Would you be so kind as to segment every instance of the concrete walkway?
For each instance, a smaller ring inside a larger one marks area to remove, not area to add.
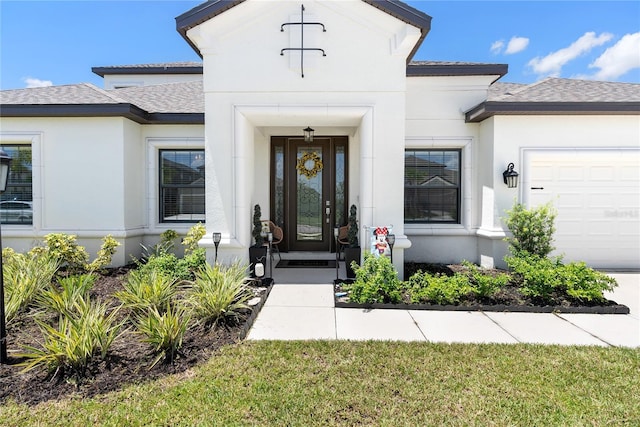
[[[640,347],[640,274],[624,273],[610,274],[619,282],[619,287],[606,297],[629,307],[631,311],[629,315],[565,314],[533,313],[455,312],[411,310],[366,310],[334,307],[332,280],[340,273],[329,269],[275,269],[273,275],[276,283],[247,337],[251,340],[382,340],[475,343],[535,343],[550,344]]]

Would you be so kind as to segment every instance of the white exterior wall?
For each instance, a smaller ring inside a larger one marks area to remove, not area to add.
[[[582,116],[499,116],[484,122],[493,126],[494,159],[493,163],[495,196],[493,222],[493,228],[507,230],[503,218],[516,200],[528,204],[524,196],[530,184],[524,159],[526,151],[545,149],[555,150],[566,149],[601,149],[605,150],[626,149],[638,149],[640,145],[640,118],[636,116],[601,116],[586,115]],[[505,170],[509,162],[514,162],[516,171],[520,172],[520,183],[518,189],[508,189],[502,181],[501,171]],[[638,265],[627,265],[622,267],[638,269]],[[557,254],[562,254],[562,248],[558,248]],[[496,264],[503,265],[499,260],[495,258]],[[636,173],[640,173],[639,164]],[[612,223],[617,220],[612,218]]]
[[[313,126],[316,135],[349,135],[350,204],[357,204],[361,226],[394,224],[394,232],[398,237],[394,252],[394,261],[401,272],[403,259],[402,250],[410,245],[403,231],[403,193],[397,190],[403,186],[405,116],[406,58],[420,35],[418,30],[361,1],[305,1],[305,22],[322,22],[327,28],[326,34],[317,28],[305,27],[305,46],[325,49],[326,57],[314,52],[305,53],[305,78],[301,77],[300,58],[297,52],[280,53],[282,48],[299,47],[300,29],[286,27],[283,33],[279,29],[283,23],[300,22],[300,3],[287,1],[248,1],[233,8],[187,32],[203,54],[206,122],[207,200],[207,235],[201,244],[211,247],[211,232],[220,231],[223,235],[219,259],[247,258],[247,249],[251,242],[251,218],[254,204],[260,203],[263,214],[269,211],[269,142],[272,135],[301,135],[304,127]]]
[[[486,99],[488,86],[499,76],[462,76],[458,77],[411,77],[407,79],[406,149],[460,149],[462,153],[461,212],[461,224],[405,224],[405,230],[412,243],[412,248],[406,251],[407,261],[444,263],[457,262],[463,259],[479,263],[477,231],[481,224],[483,208],[480,196],[483,192],[487,179],[483,172],[487,159],[491,157],[491,147],[482,140],[479,124],[465,123],[464,112]],[[404,173],[404,159],[400,173]]]
[[[190,226],[179,224],[158,224],[157,199],[152,199],[158,185],[157,170],[157,149],[148,142],[158,137],[163,141],[170,141],[168,147],[203,148],[203,126],[142,126],[122,118],[2,118],[0,136],[1,143],[27,143],[32,145],[32,156],[34,209],[32,225],[2,225],[3,245],[22,252],[41,242],[45,235],[51,233],[77,234],[79,244],[85,246],[91,257],[95,256],[104,236],[111,235],[121,243],[113,260],[113,265],[123,265],[129,262],[131,257],[140,255],[140,243],[157,240],[157,235],[169,228],[184,234]]]

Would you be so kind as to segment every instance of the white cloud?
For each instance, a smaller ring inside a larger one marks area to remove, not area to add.
[[[28,77],[27,77],[22,79],[26,84],[27,86],[25,87],[29,88],[46,87],[51,86],[53,85],[52,81],[48,80],[41,80],[36,78]]]
[[[529,43],[529,39],[525,37],[519,37],[513,36],[509,42],[507,48],[505,52],[506,55],[510,54],[514,54],[522,51],[526,49]]]
[[[568,47],[563,48],[544,57],[537,57],[530,60],[528,64],[536,74],[559,75],[562,68],[565,64],[596,47],[604,44],[613,38],[613,35],[609,33],[603,33],[598,36],[593,32],[587,32]]]
[[[493,54],[497,54],[496,55],[500,53],[504,47],[504,41],[502,40],[497,40],[499,41],[495,41],[491,46],[490,50]]]
[[[616,44],[610,47],[591,64],[590,63],[589,68],[598,68],[599,70],[594,74],[593,78],[600,80],[611,80],[616,79],[634,68],[640,68],[640,32],[631,34],[627,34],[620,39]]]

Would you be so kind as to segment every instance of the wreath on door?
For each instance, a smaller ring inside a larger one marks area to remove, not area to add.
[[[299,158],[297,162],[296,168],[299,172],[307,177],[308,180],[316,176],[323,168],[323,163],[319,155],[315,152],[307,152]]]

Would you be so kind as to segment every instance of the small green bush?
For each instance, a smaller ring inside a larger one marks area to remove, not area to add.
[[[452,276],[440,275],[433,275],[419,271],[409,278],[407,286],[410,292],[412,303],[429,303],[445,305],[448,304],[453,305],[458,304],[463,297],[473,291],[468,279],[464,274],[457,273]]]
[[[86,265],[89,258],[89,256],[84,247],[77,244],[77,236],[60,233],[52,233],[45,236],[44,246],[36,246],[29,251],[29,255],[35,255],[46,254],[58,260],[60,264],[68,270],[73,272],[84,271]]]
[[[523,251],[537,256],[541,258],[547,257],[553,250],[553,235],[555,231],[554,221],[557,214],[551,203],[546,204],[532,209],[526,209],[523,204],[517,203],[512,209],[507,212],[506,224],[513,236],[505,239],[509,244],[511,253],[515,255]]]
[[[247,267],[239,263],[235,263],[227,267],[217,265],[213,267],[207,263],[203,269],[196,273],[196,280],[186,292],[186,304],[191,310],[193,318],[206,326],[237,317],[240,310],[247,308],[247,302],[253,295],[246,284],[247,278]]]
[[[566,289],[567,294],[581,301],[593,302],[592,301],[600,302],[605,300],[603,293],[605,291],[611,291],[618,285],[615,279],[603,273],[596,271],[589,267],[583,262],[576,262],[564,265],[562,274]]]
[[[98,271],[111,264],[113,255],[114,255],[118,246],[121,244],[110,235],[108,235],[103,238],[103,244],[98,252],[97,256],[91,263],[86,266],[86,270],[91,271]]]
[[[542,257],[525,252],[521,252],[517,256],[505,257],[509,269],[519,278],[521,294],[535,298],[539,298],[543,300],[549,300],[554,292],[563,291],[562,287],[563,283],[558,271],[562,265],[562,261],[560,257],[552,258]]]
[[[603,292],[612,290],[617,286],[617,282],[612,278],[587,266],[584,262],[576,262],[563,265],[561,257],[551,258],[541,258],[537,256],[521,252],[519,255],[505,258],[509,267],[519,278],[521,282],[521,292],[526,295],[548,301],[553,296],[554,292],[566,294],[580,301],[596,302],[605,300]]]
[[[85,248],[77,244],[77,235],[69,235],[62,233],[52,233],[45,236],[44,245],[34,247],[29,252],[30,256],[47,255],[57,259],[61,266],[72,274],[97,271],[110,264],[118,246],[121,244],[109,235],[103,238],[103,242],[96,258],[88,264],[89,256]]]
[[[363,304],[380,303],[397,303],[401,302],[403,293],[403,285],[388,257],[376,257],[366,253],[362,267],[354,263],[353,266],[356,276],[355,282],[349,285],[345,285],[345,289],[349,292],[349,297],[350,301]]]
[[[185,256],[198,250],[198,243],[206,233],[205,227],[202,223],[198,223],[191,227],[182,241],[182,245],[184,246],[184,250]]]
[[[495,276],[487,273],[477,266],[467,261],[463,261],[462,264],[467,270],[466,274],[469,280],[473,292],[480,297],[492,297],[500,290],[509,283],[510,277],[508,274],[500,273]]]
[[[145,312],[138,315],[136,321],[136,327],[138,332],[144,336],[143,341],[150,344],[157,357],[152,363],[150,368],[154,367],[164,356],[165,362],[172,363],[177,355],[179,350],[182,346],[184,335],[188,327],[189,321],[189,316],[184,307],[180,305],[171,304],[167,306],[165,311],[161,312],[154,307]]]

